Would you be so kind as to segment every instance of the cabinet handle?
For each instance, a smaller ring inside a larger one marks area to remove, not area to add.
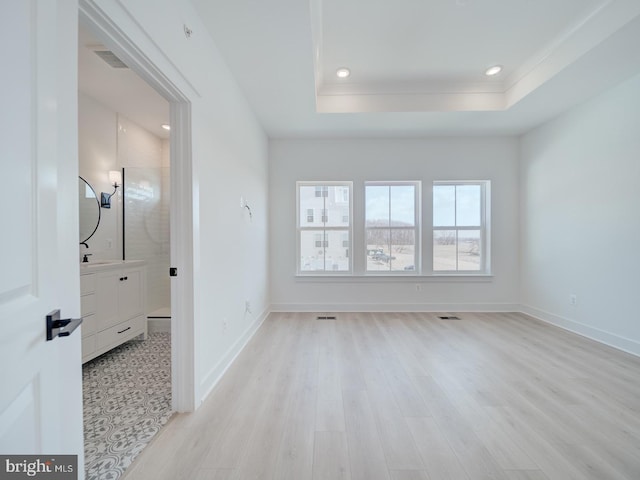
[[[126,331],[131,329],[131,327],[128,327],[123,330],[116,332],[119,334],[120,334]]]

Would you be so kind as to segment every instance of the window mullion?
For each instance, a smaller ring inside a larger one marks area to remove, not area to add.
[[[391,230],[391,184],[388,187],[388,219],[387,217],[388,223],[388,247],[389,255],[388,270],[391,271],[392,269],[392,259],[391,261],[392,254],[392,250],[391,245],[392,247]]]
[[[456,271],[460,270],[459,269],[459,231],[457,228],[455,231],[456,242],[455,240],[455,253],[456,267]]]
[[[455,235],[455,263],[456,267],[455,270],[458,271],[459,269],[459,264],[458,260],[459,256],[458,245],[458,238],[457,217],[458,210],[457,209],[457,185],[454,185],[454,215]]]
[[[326,244],[327,232],[326,228],[327,226],[326,224],[328,219],[327,209],[326,200],[328,196],[328,186],[327,189],[327,193],[325,197],[324,190],[325,187],[322,187],[322,191],[323,207],[321,211],[321,218],[323,225],[323,230],[321,239],[321,243],[323,251],[323,267],[325,271],[327,270],[326,257],[326,253],[327,249]]]

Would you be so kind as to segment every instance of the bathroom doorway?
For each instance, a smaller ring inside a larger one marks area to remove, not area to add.
[[[192,168],[191,131],[191,102],[200,96],[189,82],[185,82],[179,71],[161,55],[154,55],[154,61],[147,56],[154,48],[146,43],[143,49],[136,42],[145,42],[146,34],[135,22],[127,24],[127,33],[117,25],[129,16],[126,10],[122,5],[112,5],[107,13],[97,0],[78,0],[80,24],[97,38],[170,104],[170,173],[171,193],[170,197],[171,303],[171,387],[172,409],[177,412],[190,412],[196,409],[198,388],[195,377],[194,288],[194,228],[195,220],[194,180]]]
[[[149,330],[170,332],[171,306],[171,285],[169,273],[171,251],[170,216],[171,203],[170,104],[85,27],[80,24],[78,40],[79,173],[98,193],[103,192],[110,197],[110,206],[101,208],[101,218],[97,229],[81,254],[89,254],[90,261],[125,260],[144,260],[147,271],[146,314],[153,319]],[[114,185],[109,173],[117,173],[119,186]]]
[[[82,254],[90,254],[90,262],[143,260],[146,266],[145,313],[149,332],[147,339],[132,339],[83,365],[85,445],[85,471],[87,479],[119,478],[141,450],[166,423],[173,412],[173,384],[171,376],[175,353],[172,348],[171,321],[172,285],[169,278],[171,251],[171,173],[170,104],[92,33],[91,29],[81,24],[79,28],[78,59],[79,172],[100,196],[102,191],[110,198],[109,206],[102,205],[100,224]],[[121,175],[115,183],[109,172],[116,172]]]

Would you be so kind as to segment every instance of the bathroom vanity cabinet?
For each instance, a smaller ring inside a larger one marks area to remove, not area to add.
[[[84,363],[139,335],[146,339],[147,331],[146,306],[146,267],[144,261],[119,261],[81,264],[81,308],[83,320],[82,329],[82,359]]]

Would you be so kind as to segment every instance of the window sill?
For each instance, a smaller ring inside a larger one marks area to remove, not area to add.
[[[449,283],[465,282],[476,283],[489,282],[493,281],[494,274],[464,274],[435,274],[429,275],[411,274],[363,274],[359,275],[355,274],[296,274],[295,278],[297,282],[308,283],[377,283],[383,282],[414,283],[442,282]]]

